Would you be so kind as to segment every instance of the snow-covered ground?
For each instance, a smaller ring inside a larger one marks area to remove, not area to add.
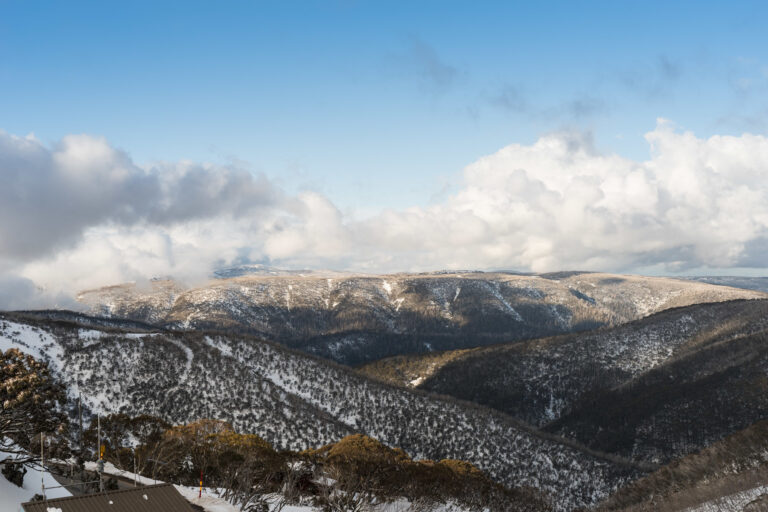
[[[33,467],[27,467],[27,472],[23,480],[23,487],[18,487],[7,480],[4,476],[0,475],[0,512],[22,512],[21,504],[30,501],[35,494],[41,494],[41,471]],[[48,472],[44,472],[42,478],[46,488],[46,498],[58,498],[71,496],[70,492],[63,488],[59,484]],[[6,455],[0,451],[0,459],[4,459]]]
[[[763,485],[706,502],[700,505],[686,509],[686,512],[741,512],[751,502],[768,493],[768,485]]]
[[[181,495],[191,503],[202,507],[207,512],[239,512],[238,508],[221,497],[217,489],[203,487],[201,494],[199,488],[178,485],[174,485]],[[104,473],[135,481],[141,485],[151,485],[162,482],[116,468],[112,463],[105,463]],[[280,510],[284,512],[318,512],[322,509],[310,506],[287,505],[279,508],[280,495],[274,495],[271,500],[270,510]],[[405,500],[400,500],[390,503],[384,504],[375,508],[375,512],[405,512],[411,509],[411,503]],[[436,508],[433,512],[471,512],[466,509],[452,504],[445,504]],[[96,462],[87,462],[85,465],[88,470],[96,470]],[[5,509],[0,509],[0,512],[5,512]]]

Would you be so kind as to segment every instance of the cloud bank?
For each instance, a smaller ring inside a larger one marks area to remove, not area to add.
[[[281,267],[330,268],[377,272],[453,268],[509,268],[538,271],[573,269],[628,271],[651,268],[674,273],[696,268],[768,267],[768,139],[757,135],[698,137],[663,120],[646,136],[651,156],[647,161],[635,161],[597,151],[588,136],[574,132],[546,135],[530,146],[512,144],[467,166],[458,192],[439,204],[386,211],[365,219],[342,215],[330,199],[311,191],[293,196],[283,192],[267,178],[237,167],[182,162],[140,166],[102,139],[82,135],[66,137],[50,148],[34,138],[0,134],[0,308],[66,304],[76,290],[168,274],[189,281],[205,279],[214,268],[242,262],[259,262]]]

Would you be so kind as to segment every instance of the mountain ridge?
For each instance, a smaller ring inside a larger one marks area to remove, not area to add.
[[[765,293],[676,279],[579,272],[566,272],[538,275],[474,272],[336,276],[296,275],[245,276],[214,280],[206,285],[188,289],[174,281],[152,281],[148,287],[126,284],[81,292],[77,297],[89,314],[138,321],[170,329],[218,330],[251,334],[352,366],[394,355],[466,348],[535,338],[622,324],[664,309],[703,302],[768,297]]]
[[[701,448],[768,415],[768,399],[759,391],[767,388],[768,366],[768,300],[746,300],[688,306],[667,310],[627,324],[588,332],[439,354],[404,356],[381,360],[362,367],[360,371],[392,382],[487,405],[551,431],[603,450],[639,460],[663,462]]]

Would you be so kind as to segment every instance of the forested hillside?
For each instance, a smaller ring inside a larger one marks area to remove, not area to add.
[[[178,425],[201,417],[228,420],[238,431],[258,434],[278,448],[302,449],[332,442],[352,433],[364,433],[394,447],[403,448],[416,458],[468,460],[510,487],[531,486],[549,495],[559,511],[596,502],[643,472],[637,465],[580,448],[577,444],[545,434],[500,413],[469,404],[439,398],[372,381],[348,369],[249,337],[194,333],[130,333],[81,327],[73,324],[5,315],[0,322],[0,348],[17,347],[49,362],[55,374],[67,385],[72,399],[79,391],[89,412],[149,413]]]
[[[468,272],[368,276],[328,273],[253,275],[215,279],[204,286],[187,288],[175,281],[157,280],[144,287],[128,284],[83,292],[77,297],[93,315],[134,320],[178,330],[199,329],[251,334],[342,363],[355,365],[394,355],[466,348],[618,325],[669,308],[705,302],[764,297],[760,292],[674,279],[573,272],[537,275]]]
[[[636,512],[648,510],[666,511],[691,510],[734,512],[760,512],[768,508],[768,420],[764,420],[714,443],[700,451],[674,461],[651,474],[628,485],[598,507],[598,511],[613,511]]]
[[[768,416],[768,396],[765,377],[768,372],[768,301],[759,300],[697,305],[670,310],[616,328],[457,352],[387,359],[362,368],[363,373],[490,406],[554,432],[578,439],[594,448],[650,461],[666,461],[700,448]]]

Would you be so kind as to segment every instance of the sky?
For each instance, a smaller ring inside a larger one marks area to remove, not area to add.
[[[188,281],[204,279],[214,268],[241,263],[378,272],[463,268],[538,271],[573,269],[660,274],[766,274],[768,239],[768,43],[761,22],[768,14],[765,2],[473,2],[443,1],[56,2],[0,0],[0,191],[0,307],[66,302],[79,289],[169,274]]]

